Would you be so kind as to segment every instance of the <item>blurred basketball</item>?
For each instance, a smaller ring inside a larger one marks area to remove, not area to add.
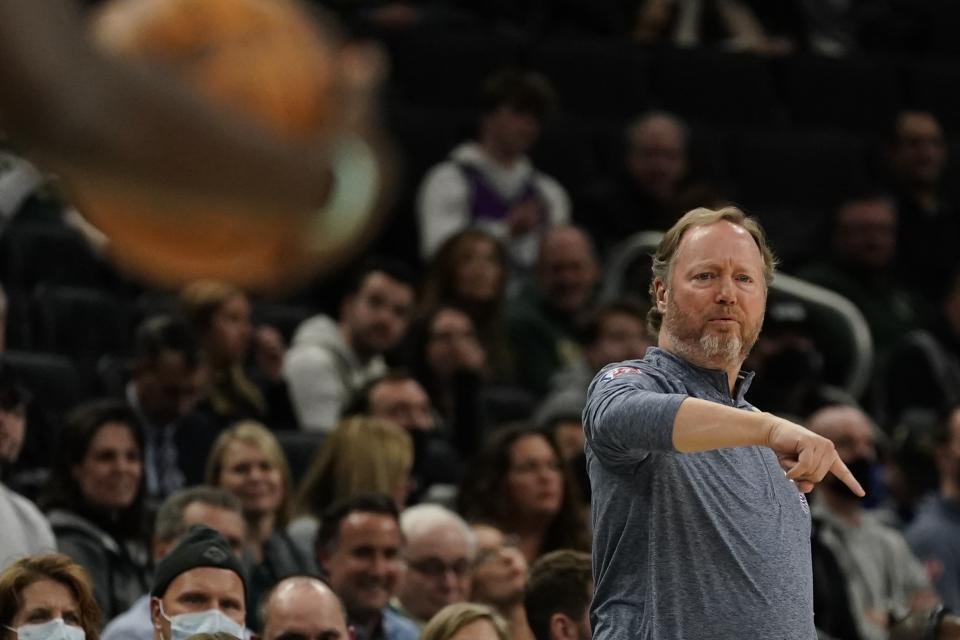
[[[91,24],[94,39],[104,51],[161,68],[225,110],[234,110],[285,138],[304,142],[323,132],[334,120],[337,42],[296,0],[113,0],[96,13]],[[222,196],[215,199],[167,189],[150,188],[78,168],[64,177],[79,212],[108,237],[111,255],[119,265],[161,285],[176,286],[198,278],[221,279],[251,289],[282,288],[343,260],[370,231],[377,197],[376,164],[369,161],[358,169],[365,178],[357,183],[348,216],[341,210],[334,220],[310,211],[266,210]]]

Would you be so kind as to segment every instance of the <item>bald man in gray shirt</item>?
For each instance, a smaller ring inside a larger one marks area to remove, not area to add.
[[[658,337],[658,347],[650,349],[643,359],[607,366],[592,382],[584,415],[587,462],[593,494],[595,596],[590,611],[595,640],[624,639],[686,640],[726,638],[812,640],[816,637],[812,601],[809,510],[804,495],[830,471],[860,494],[864,492],[837,455],[832,443],[800,426],[754,409],[744,398],[753,374],[739,370],[760,330],[775,261],[758,224],[733,207],[718,210],[696,209],[687,214],[665,235],[654,257],[650,327]]]

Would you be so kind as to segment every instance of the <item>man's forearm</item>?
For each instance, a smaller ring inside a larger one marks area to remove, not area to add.
[[[681,403],[674,420],[673,433],[673,445],[679,452],[688,453],[726,448],[760,445],[767,446],[770,428],[775,419],[768,414],[739,409],[696,398],[688,398]]]

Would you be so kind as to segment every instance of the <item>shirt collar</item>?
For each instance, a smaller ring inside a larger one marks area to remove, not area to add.
[[[726,372],[714,369],[700,367],[689,362],[675,354],[657,347],[649,347],[646,353],[644,359],[655,363],[665,371],[679,377],[694,374],[706,384],[720,391],[726,396],[730,396]],[[751,371],[740,370],[737,375],[737,382],[735,386],[733,398],[738,406],[745,403],[745,395],[751,384],[755,374]]]

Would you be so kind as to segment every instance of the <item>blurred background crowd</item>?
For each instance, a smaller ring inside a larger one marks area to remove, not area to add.
[[[0,492],[0,550],[20,551],[52,530],[57,547],[88,569],[106,622],[132,609],[150,588],[151,567],[183,530],[192,504],[220,512],[217,526],[249,566],[252,603],[286,575],[323,571],[355,624],[382,631],[391,615],[423,623],[446,604],[467,600],[489,604],[505,617],[515,638],[531,637],[522,604],[528,564],[559,548],[590,552],[589,503],[580,419],[589,381],[605,364],[640,357],[656,340],[647,331],[649,256],[661,233],[689,208],[734,203],[762,222],[781,261],[760,338],[745,366],[758,373],[747,398],[757,407],[802,423],[832,439],[869,494],[863,502],[827,483],[812,498],[817,621],[827,638],[884,638],[895,617],[939,601],[960,609],[960,213],[953,158],[960,115],[960,7],[948,0],[798,0],[382,1],[340,0],[324,3],[354,34],[381,42],[390,55],[385,118],[400,151],[402,176],[391,215],[374,243],[352,265],[300,288],[256,296],[223,282],[197,281],[176,292],[152,287],[110,265],[110,242],[84,221],[58,183],[7,145],[0,147],[0,350]],[[352,565],[336,560],[366,535],[347,515],[355,510],[396,523],[394,545]],[[363,586],[372,579],[385,586],[376,598]]]

